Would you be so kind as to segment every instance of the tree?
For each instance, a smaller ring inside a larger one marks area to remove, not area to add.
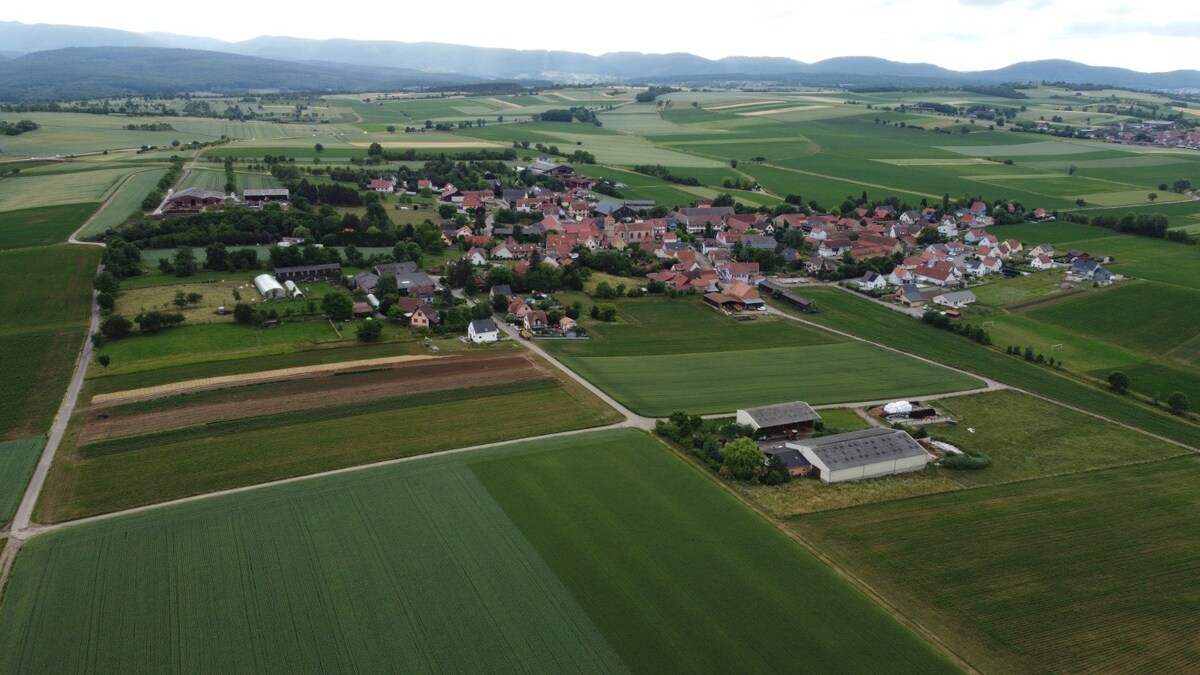
[[[359,341],[366,342],[375,342],[381,339],[383,330],[381,321],[366,321],[358,325],[356,329],[356,336]]]
[[[185,318],[183,314],[176,312],[165,312],[155,310],[147,312],[144,312],[137,315],[134,320],[138,324],[140,332],[144,334],[153,334],[177,325],[181,324]]]
[[[314,150],[316,153],[320,153],[324,151],[324,146],[320,143],[316,143],[314,146]]]
[[[176,277],[186,277],[193,276],[197,269],[196,259],[193,251],[191,247],[184,246],[179,248],[172,257],[171,265]]]
[[[99,292],[96,297],[96,302],[101,309],[107,311],[112,311],[115,307],[115,297],[113,294],[105,292]]]
[[[132,322],[123,316],[118,314],[112,314],[103,321],[100,325],[100,333],[107,339],[119,339],[129,336],[132,332]]]
[[[211,270],[228,270],[230,266],[229,254],[224,243],[220,242],[214,242],[206,247],[205,253],[206,257],[204,267]]]
[[[94,288],[99,292],[114,295],[118,292],[120,283],[115,276],[110,272],[106,271],[99,274],[94,281]]]
[[[509,298],[505,295],[503,293],[494,295],[491,299],[491,306],[495,313],[501,314],[507,312],[508,305],[510,304]]]
[[[374,157],[383,156],[383,148],[378,142],[374,142],[370,144],[367,152],[368,156]]]
[[[1077,166],[1072,164],[1068,169],[1068,173],[1070,176],[1074,176],[1076,174],[1077,170]]]
[[[106,369],[110,365],[111,361],[111,357],[106,354],[102,354],[97,356],[97,361],[102,367]]]
[[[1110,388],[1119,393],[1124,393],[1130,385],[1130,379],[1128,375],[1121,371],[1115,371],[1107,377]]]
[[[727,443],[720,451],[723,465],[732,476],[741,480],[748,480],[754,478],[765,469],[766,456],[752,438],[738,438]]]
[[[615,305],[607,303],[598,306],[598,314],[597,318],[602,321],[608,322],[612,322],[616,320],[617,313],[617,309]]]
[[[1188,410],[1190,403],[1187,397],[1184,393],[1176,391],[1169,395],[1166,401],[1167,405],[1171,412],[1177,415],[1181,415]]]
[[[1076,198],[1076,205],[1081,208],[1085,206],[1086,205],[1086,201],[1082,198],[1078,198],[1077,200]]]
[[[177,290],[172,301],[175,306],[181,308],[185,307],[187,304],[187,297],[184,291],[180,290]]]
[[[1154,202],[1158,197],[1157,193],[1148,193],[1148,195],[1147,196],[1150,202]]]
[[[942,242],[944,238],[936,228],[926,227],[918,234],[917,240],[920,245],[929,245]]]
[[[233,316],[236,323],[247,325],[253,325],[261,323],[261,313],[250,304],[238,302],[234,307]]]
[[[322,299],[322,309],[326,316],[332,320],[337,321],[345,321],[351,319],[353,315],[353,302],[349,294],[344,291],[339,290],[325,295]]]

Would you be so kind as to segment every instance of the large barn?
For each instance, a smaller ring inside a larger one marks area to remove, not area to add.
[[[922,470],[926,465],[929,455],[913,438],[903,431],[883,428],[877,428],[787,443],[787,447],[800,451],[813,466],[822,482],[832,483]]]
[[[792,430],[799,432],[812,431],[820,416],[805,402],[796,401],[768,406],[738,410],[736,416],[737,423],[751,428],[757,436],[767,436],[780,434]]]

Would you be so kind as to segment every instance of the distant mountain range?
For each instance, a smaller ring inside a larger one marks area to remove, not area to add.
[[[200,91],[229,93],[251,89],[320,90],[363,90],[446,86],[491,80],[636,83],[769,82],[826,85],[962,86],[1037,81],[1068,82],[1154,90],[1200,90],[1200,70],[1148,73],[1056,60],[1025,62],[995,70],[962,72],[922,63],[903,63],[870,57],[841,57],[810,63],[775,57],[730,57],[714,60],[686,53],[654,54],[623,52],[594,56],[573,52],[482,48],[447,44],[337,39],[323,40],[263,36],[240,42],[162,33],[142,34],[104,28],[0,22],[0,54],[18,58],[0,72],[0,100]]]

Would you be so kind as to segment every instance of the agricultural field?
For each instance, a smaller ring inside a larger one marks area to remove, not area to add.
[[[20,210],[37,207],[76,203],[95,203],[108,198],[135,169],[127,168],[100,168],[72,173],[68,190],[62,177],[57,175],[24,175],[0,178],[0,211]]]
[[[81,226],[96,209],[98,204],[94,202],[43,207],[0,212],[0,250],[34,246],[44,246],[65,241],[69,235]]]
[[[952,664],[808,553],[646,435],[630,429],[512,445],[477,453],[445,456],[283,485],[64,529],[29,541],[18,560],[0,611],[0,671],[82,671],[87,670],[228,672],[253,662],[268,670],[353,669],[365,663],[390,663],[403,670],[707,671],[815,668],[872,672],[953,672]],[[89,608],[102,605],[116,620],[97,621]],[[779,570],[789,570],[802,584],[780,583]],[[58,638],[65,630],[82,637],[65,643]],[[804,650],[785,648],[799,640]]]
[[[846,292],[830,289],[811,288],[804,291],[822,310],[817,314],[799,315],[802,320],[844,331],[921,356],[1076,406],[1200,449],[1200,427],[1126,397],[1119,396],[1103,388],[1086,384],[1049,368],[1034,365],[1005,354],[998,349],[984,347],[956,335],[934,329],[906,316]],[[776,303],[772,306],[783,312],[792,312],[789,308]]]
[[[4,391],[6,404],[0,407],[0,441],[19,439],[43,433],[54,416],[86,334],[86,322],[90,305],[92,280],[100,254],[94,247],[58,246],[0,251],[0,323],[0,354],[21,356],[9,359],[0,375],[0,391]],[[50,273],[57,282],[50,284],[30,283],[45,278]]]
[[[25,490],[35,465],[39,458],[46,439],[43,435],[29,438],[4,442],[0,442],[0,528],[4,527],[12,517]]]
[[[208,492],[437,451],[596,426],[618,421],[619,416],[576,384],[564,382],[517,357],[531,373],[521,373],[518,364],[504,368],[486,360],[439,360],[430,365],[402,363],[395,375],[382,368],[223,391],[196,393],[163,400],[80,410],[79,444],[74,452],[60,452],[39,508],[47,520],[60,521]],[[485,373],[489,367],[508,372],[510,383],[504,383]],[[532,417],[521,413],[531,410],[553,410],[554,414]],[[97,411],[110,415],[107,420],[82,419],[95,416]],[[469,426],[446,423],[455,420],[471,419]],[[468,375],[478,371],[477,382]]]
[[[1188,457],[1125,467],[801,516],[787,522],[794,531],[875,589],[902,612],[938,635],[953,651],[984,673],[1025,671],[1142,673],[1187,670],[1200,658],[1200,648],[1190,637],[1200,631],[1200,619],[1192,609],[1200,600],[1194,552],[1200,544],[1200,526],[1193,498],[1200,486],[1200,461]],[[933,565],[945,573],[919,573]],[[906,534],[896,537],[898,523]]]
[[[79,238],[99,237],[112,228],[124,223],[132,214],[141,214],[141,203],[156,187],[158,182],[166,173],[165,169],[158,168],[144,170],[129,176],[119,188],[119,192],[98,212],[90,224],[80,232]]]
[[[663,416],[680,409],[695,414],[728,412],[745,407],[800,399],[815,404],[870,401],[879,399],[944,393],[983,386],[979,380],[935,366],[781,319],[764,318],[753,322],[737,322],[692,300],[647,300],[620,302],[620,324],[584,323],[595,336],[586,342],[551,342],[546,344],[563,362],[630,408],[644,415]]]
[[[759,507],[778,518],[925,495],[1143,463],[1187,455],[1189,451],[1075,411],[1009,389],[937,400],[932,405],[959,423],[927,427],[930,436],[969,451],[985,454],[993,460],[992,466],[978,471],[956,470],[934,467],[918,473],[829,485],[813,480],[795,480],[781,486],[737,485]],[[866,426],[840,426],[838,418],[827,414],[841,411],[819,410],[826,425],[845,432]]]

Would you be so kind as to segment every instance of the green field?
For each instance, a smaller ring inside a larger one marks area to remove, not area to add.
[[[106,199],[121,185],[125,178],[137,170],[129,168],[101,168],[70,173],[69,189],[65,189],[64,177],[57,175],[40,175],[32,174],[0,179],[0,211],[18,210],[36,207],[76,203],[92,203]]]
[[[792,541],[643,433],[626,430],[509,446],[480,453],[440,457],[232,495],[71,528],[40,536],[26,544],[11,577],[0,612],[0,672],[201,672],[351,670],[383,664],[401,671],[715,672],[807,669],[867,673],[952,672],[952,665]]]
[[[1038,307],[1023,313],[1032,319],[1082,334],[1098,341],[1120,345],[1131,349],[1169,356],[1173,350],[1200,336],[1200,311],[1185,311],[1200,306],[1200,291],[1160,284],[1146,283],[1121,283],[1102,291],[1066,301]]]
[[[93,203],[70,204],[0,212],[0,250],[32,246],[41,246],[64,242],[72,232],[81,226],[96,209],[99,204]]]
[[[794,530],[874,588],[909,617],[933,631],[957,653],[982,672],[1179,672],[1191,670],[1200,657],[1200,646],[1193,638],[1200,630],[1200,592],[1194,552],[1200,544],[1200,513],[1194,506],[1200,484],[1200,461],[1188,458],[803,516],[789,522]]]
[[[806,289],[805,294],[819,305],[822,312],[812,315],[802,315],[804,319],[890,345],[897,348],[1049,397],[1190,445],[1200,449],[1200,427],[1097,387],[1085,384],[1049,369],[1029,364],[995,349],[986,348],[956,335],[934,329],[901,314],[841,291],[822,289]],[[782,311],[791,311],[786,307],[774,305]]]
[[[424,393],[381,400],[377,406],[339,405],[332,401],[327,408],[231,420],[81,446],[74,455],[60,454],[39,504],[39,513],[55,522],[193,495],[301,475],[461,447],[589,427],[616,421],[614,414],[594,397],[559,385],[554,379],[534,382]],[[515,410],[551,410],[555,413],[531,419],[511,413]],[[471,425],[455,425],[449,421],[470,419]]]
[[[124,222],[133,214],[140,212],[142,202],[156,187],[158,182],[166,173],[166,169],[150,169],[131,175],[122,186],[119,192],[104,206],[87,228],[80,232],[80,238],[95,237]]]
[[[0,370],[0,389],[5,395],[5,405],[0,406],[0,441],[24,438],[45,432],[56,411],[86,334],[86,322],[90,305],[92,279],[100,256],[95,247],[59,246],[0,251],[0,340],[0,353],[8,356],[6,367]]]
[[[46,440],[44,436],[35,437],[5,442],[0,442],[0,528],[4,527],[12,517],[23,495]]]
[[[584,320],[593,338],[587,341],[546,342],[545,346],[571,368],[638,413],[661,417],[679,409],[698,414],[729,412],[743,407],[803,399],[814,404],[866,401],[908,395],[913,396],[975,388],[983,383],[968,377],[791,321],[763,316],[756,321],[738,322],[692,299],[646,299],[618,302],[620,322],[611,324]]]
[[[639,414],[661,417],[680,409],[695,414],[731,412],[735,409],[798,400],[816,404],[871,401],[920,396],[983,387],[983,383],[975,378],[859,342],[799,347],[781,347],[766,349],[733,349],[690,354],[640,356],[564,357],[564,363]]]

